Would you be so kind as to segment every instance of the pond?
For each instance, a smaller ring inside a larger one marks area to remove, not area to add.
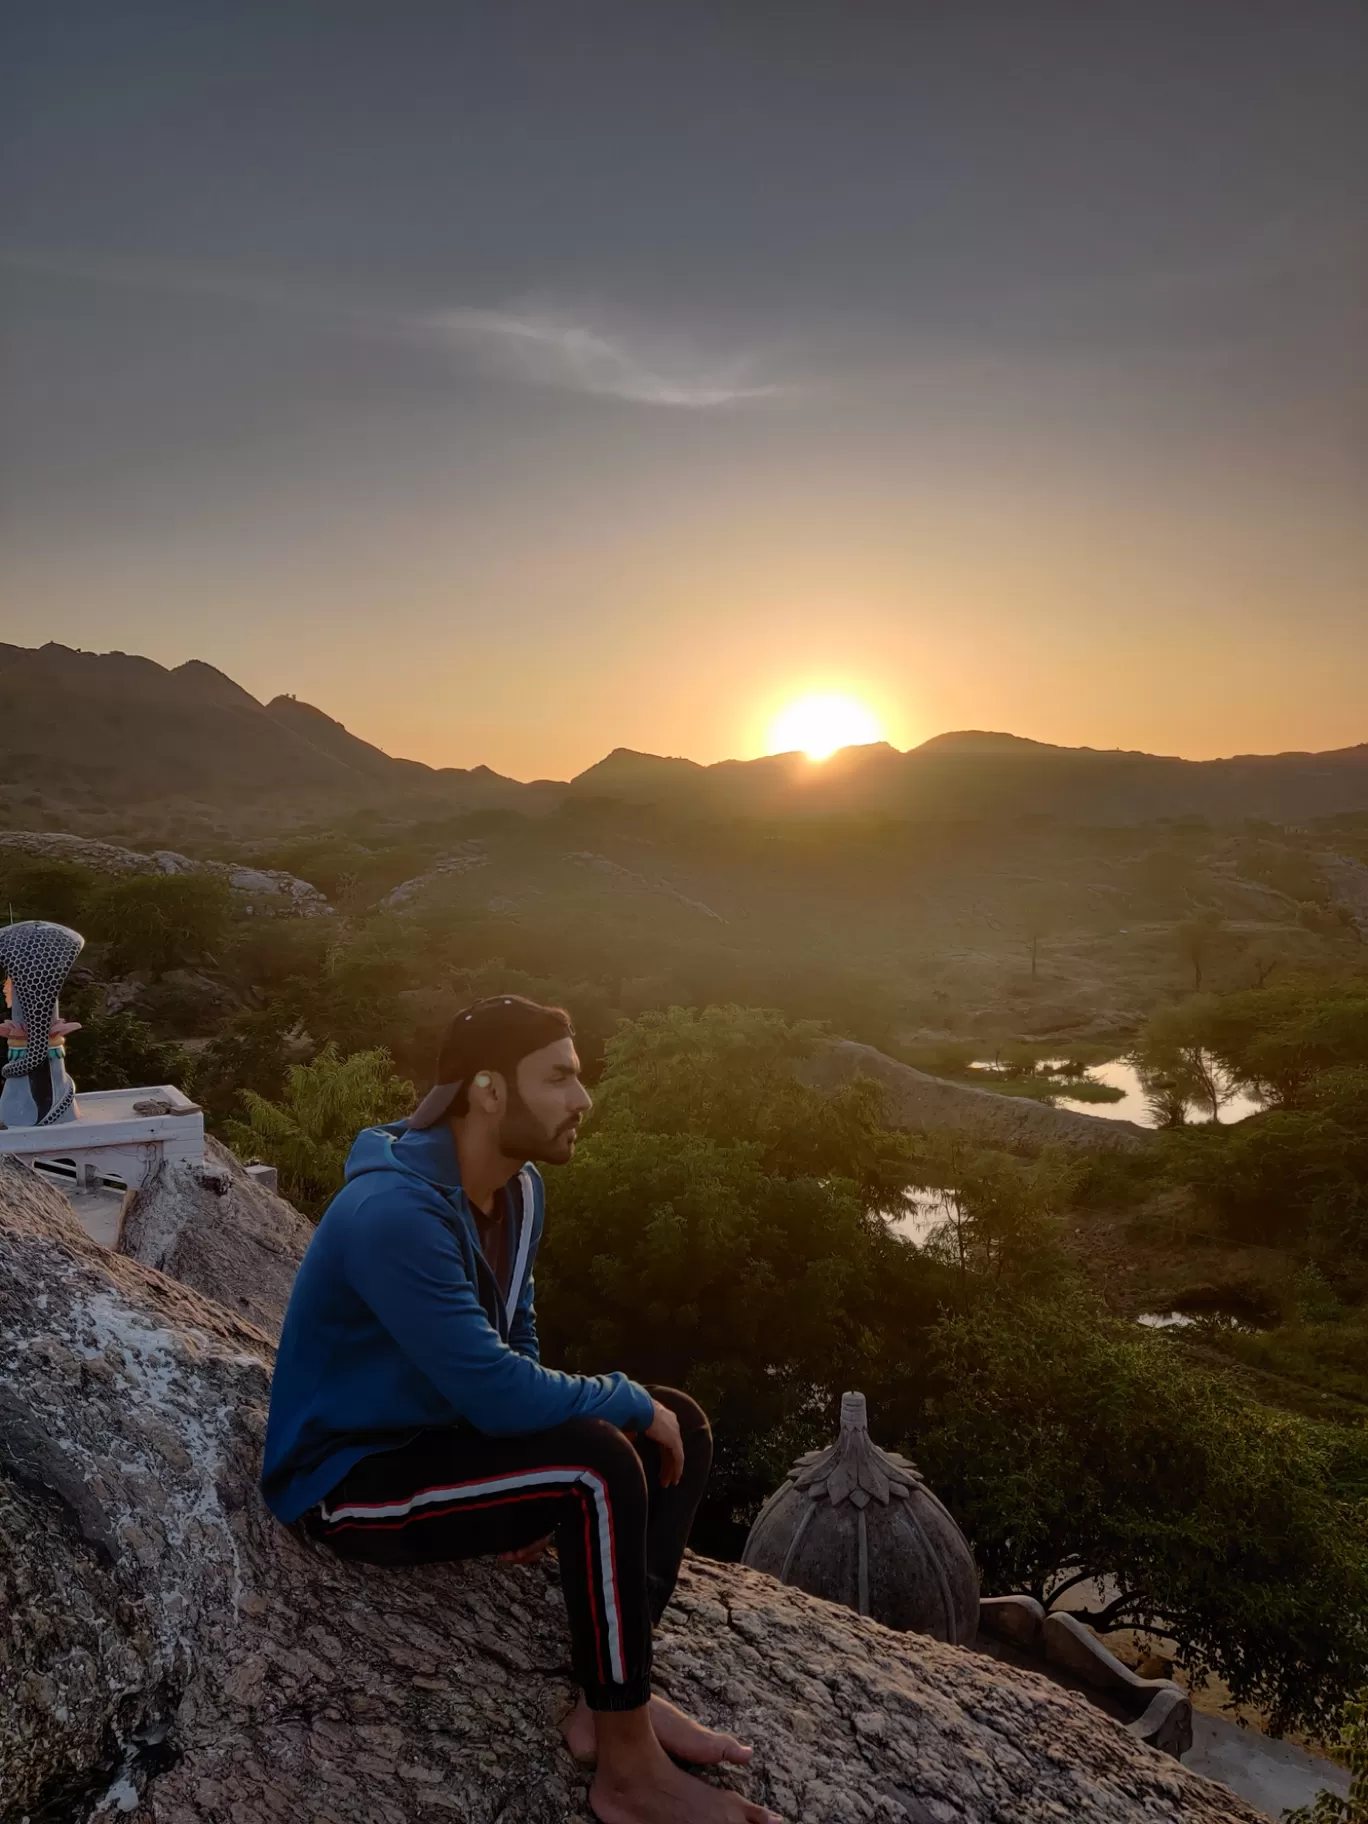
[[[1106,1120],[1126,1120],[1151,1129],[1157,1125],[1156,1117],[1148,1103],[1138,1070],[1126,1057],[1118,1057],[1089,1067],[1085,1080],[1121,1091],[1121,1099],[1101,1102],[1070,1096],[1063,1085],[1059,1094],[1051,1098],[1053,1105]],[[1263,1104],[1253,1097],[1238,1091],[1222,1104],[1219,1119],[1222,1124],[1231,1124],[1260,1111]],[[1203,1105],[1188,1103],[1186,1117],[1191,1124],[1210,1120],[1210,1110]],[[970,1068],[989,1077],[999,1068],[994,1062],[985,1060],[975,1062]],[[1043,1071],[1060,1068],[1066,1060],[1051,1059],[1040,1062]]]
[[[1200,1330],[1252,1333],[1269,1328],[1271,1321],[1247,1307],[1210,1305],[1185,1309],[1176,1308],[1165,1311],[1139,1313],[1135,1321],[1144,1327],[1157,1329]]]
[[[888,1221],[891,1232],[917,1247],[923,1247],[935,1231],[947,1221],[951,1213],[949,1204],[944,1193],[934,1189],[910,1189],[905,1192],[900,1209],[880,1212]]]

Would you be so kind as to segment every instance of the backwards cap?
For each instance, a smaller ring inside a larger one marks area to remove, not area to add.
[[[447,1116],[464,1086],[481,1069],[496,1071],[511,1079],[518,1063],[532,1053],[575,1033],[569,1015],[562,1009],[544,1006],[519,995],[501,995],[478,1000],[455,1017],[443,1039],[436,1066],[434,1085],[407,1121],[410,1130],[431,1128]]]

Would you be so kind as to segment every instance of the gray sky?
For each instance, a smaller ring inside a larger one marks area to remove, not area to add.
[[[262,696],[293,689],[397,753],[563,776],[620,743],[709,759],[761,750],[773,712],[806,689],[840,689],[870,703],[900,746],[951,726],[999,726],[1046,739],[1200,754],[1368,740],[1368,7],[1354,0],[859,5],[469,4],[49,4],[4,9],[0,70],[0,637],[209,659]]]

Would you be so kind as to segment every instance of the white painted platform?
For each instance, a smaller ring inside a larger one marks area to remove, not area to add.
[[[204,1157],[204,1124],[202,1111],[173,1086],[165,1085],[106,1091],[76,1092],[77,1120],[46,1127],[0,1127],[0,1154],[20,1157],[72,1174],[73,1183],[86,1190],[132,1190],[141,1184],[163,1158],[201,1164]],[[169,1104],[170,1113],[140,1116],[133,1111],[136,1103],[155,1099]]]

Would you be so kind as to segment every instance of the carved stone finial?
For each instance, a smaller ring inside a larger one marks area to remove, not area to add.
[[[972,1638],[977,1625],[978,1579],[971,1552],[957,1526],[910,1460],[876,1446],[869,1435],[864,1394],[850,1391],[842,1395],[840,1433],[834,1445],[802,1456],[756,1518],[743,1553],[743,1562],[826,1599],[839,1602],[893,1626],[961,1644]]]

